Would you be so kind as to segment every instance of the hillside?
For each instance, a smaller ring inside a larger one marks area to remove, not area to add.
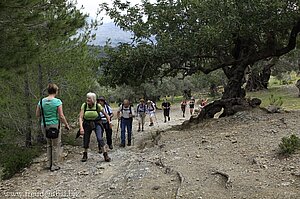
[[[80,161],[82,148],[68,145],[64,147],[65,160],[61,163],[62,169],[52,173],[44,169],[45,156],[38,158],[33,165],[11,179],[0,183],[2,198],[18,193],[20,197],[29,194],[40,194],[43,198],[63,196],[69,198],[144,198],[167,199],[171,198],[222,199],[234,198],[269,199],[298,198],[300,191],[300,155],[296,154],[288,158],[278,156],[278,146],[282,137],[296,133],[299,137],[300,119],[300,112],[296,111],[276,114],[268,114],[259,109],[248,112],[241,112],[231,117],[209,120],[181,131],[174,125],[181,124],[184,120],[181,116],[178,104],[171,111],[171,121],[167,123],[162,123],[162,112],[157,113],[158,123],[152,128],[147,126],[145,132],[141,133],[134,131],[135,139],[134,146],[123,148],[116,146],[110,153],[113,162],[106,163],[96,150],[96,143],[89,153],[90,158],[85,164]]]
[[[119,42],[126,43],[131,43],[131,39],[132,35],[130,32],[126,32],[122,30],[113,23],[104,23],[103,25],[99,26],[99,28],[95,31],[92,32],[92,34],[96,33],[96,39],[91,43],[95,45],[104,46],[107,40],[110,39],[111,45],[113,46],[117,46]]]

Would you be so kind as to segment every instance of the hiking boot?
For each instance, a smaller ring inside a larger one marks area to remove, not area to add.
[[[128,142],[127,146],[131,146],[131,140],[128,140]]]
[[[152,123],[151,122],[149,126],[153,126],[154,125],[153,122]]]
[[[166,123],[166,120],[164,120],[164,123]]]
[[[170,117],[168,117],[168,121],[170,121]]]
[[[50,169],[51,172],[56,171],[60,169],[60,167],[58,166],[53,165]]]
[[[139,132],[140,132],[140,128],[136,131]]]
[[[103,153],[104,159],[106,162],[110,162],[111,160],[112,159],[108,156],[107,152],[105,152]]]
[[[143,127],[142,129],[142,133],[144,131]]]
[[[102,149],[99,149],[98,153],[99,151],[99,154],[102,154]]]
[[[122,143],[118,146],[123,147],[125,147],[125,145],[126,144]]]
[[[113,150],[111,149],[113,149],[113,145],[109,145],[109,149]]]
[[[82,162],[86,162],[88,157],[87,156],[87,152],[83,152],[83,156],[81,160]]]

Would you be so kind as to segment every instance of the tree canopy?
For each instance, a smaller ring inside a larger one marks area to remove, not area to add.
[[[87,45],[88,41],[93,37],[90,35],[91,29],[96,25],[96,21],[90,24],[86,22],[87,15],[82,14],[81,10],[76,8],[76,2],[71,0],[42,1],[32,0],[23,1],[17,0],[5,0],[0,2],[0,59],[2,60],[0,66],[0,80],[2,93],[0,102],[1,106],[0,136],[9,134],[13,137],[20,137],[26,134],[26,145],[33,139],[38,131],[37,125],[33,123],[37,120],[34,115],[34,109],[40,97],[43,97],[43,90],[49,82],[57,83],[60,88],[60,96],[64,102],[64,109],[67,116],[76,113],[78,109],[74,108],[82,102],[82,98],[95,80],[95,73],[98,64],[96,53],[98,51]],[[12,144],[6,136],[3,140],[6,144]],[[22,143],[25,140],[20,139]]]
[[[262,0],[240,1],[235,0],[223,1],[214,0],[208,1],[182,0],[161,0],[153,4],[146,0],[140,5],[132,5],[116,0],[111,8],[105,3],[102,7],[114,21],[122,29],[135,32],[134,43],[120,46],[112,51],[107,51],[108,55],[103,64],[104,72],[109,78],[114,77],[113,84],[123,82],[125,71],[135,82],[125,82],[129,84],[138,84],[138,80],[145,81],[154,76],[176,75],[180,72],[184,76],[193,74],[199,71],[206,73],[221,69],[229,80],[222,98],[244,97],[245,93],[242,87],[245,69],[260,60],[267,59],[271,57],[278,57],[287,53],[295,48],[297,36],[300,30],[300,1]],[[155,42],[151,37],[154,36]]]

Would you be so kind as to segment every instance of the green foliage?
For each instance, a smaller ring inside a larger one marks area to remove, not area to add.
[[[295,153],[295,151],[300,149],[300,138],[298,137],[294,134],[293,134],[289,137],[283,137],[280,144],[279,143],[280,152],[281,154],[286,155],[292,155],[290,154]]]
[[[269,104],[277,107],[281,107],[283,103],[282,97],[279,97],[277,98],[273,96],[275,95],[271,94],[269,98]]]
[[[70,133],[63,133],[62,136],[62,143],[65,145],[77,146],[81,146],[82,144],[82,139],[75,139],[76,134]]]
[[[0,104],[0,131],[1,167],[4,167],[4,174],[5,178],[9,177],[22,168],[30,163],[36,152],[35,148],[23,148],[24,142],[30,139],[35,145],[37,134],[40,133],[38,120],[35,116],[35,109],[39,99],[47,94],[43,91],[49,82],[55,83],[60,87],[58,98],[62,99],[64,112],[70,124],[76,118],[81,104],[85,99],[85,94],[91,90],[91,85],[95,82],[97,68],[99,64],[97,60],[98,52],[96,48],[89,47],[87,44],[92,38],[90,32],[97,24],[96,20],[91,24],[87,24],[85,20],[86,16],[82,14],[80,10],[77,10],[73,0],[42,1],[32,0],[25,1],[11,0],[11,1],[0,1],[0,59],[2,60],[0,64],[0,87],[1,91]],[[24,91],[29,91],[26,96]]]
[[[248,65],[269,57],[273,57],[277,53],[281,55],[286,53],[293,49],[295,45],[291,43],[285,50],[281,51],[290,39],[290,31],[299,20],[299,10],[293,7],[299,5],[297,0],[284,2],[280,0],[272,1],[271,6],[266,0],[260,1],[180,1],[162,0],[152,4],[148,1],[143,1],[141,5],[132,5],[128,2],[124,3],[114,0],[112,8],[105,4],[101,6],[121,29],[133,31],[135,44],[121,44],[118,48],[106,50],[107,56],[103,62],[105,74],[114,79],[111,84],[128,84],[137,85],[143,77],[146,81],[153,76],[174,76],[178,73],[189,75],[202,71],[208,73],[220,69],[227,69],[226,67],[233,67],[225,72],[227,77],[230,77],[229,73],[233,73],[235,68],[243,61]],[[125,72],[129,72],[129,77],[133,82],[124,78]],[[155,43],[151,40],[154,35]],[[147,43],[141,39],[147,39]]]
[[[244,97],[244,75],[249,65],[253,66],[257,62],[274,57],[279,57],[293,50],[296,46],[297,36],[300,30],[299,9],[294,9],[300,5],[298,0],[288,1],[274,0],[271,5],[267,0],[253,1],[185,1],[181,0],[177,1],[161,0],[154,3],[144,1],[139,5],[131,5],[130,2],[123,3],[119,0],[115,0],[110,8],[107,3],[101,6],[120,28],[134,33],[132,44],[122,44],[116,48],[105,47],[105,56],[102,60],[101,65],[105,83],[111,86],[126,84],[127,85],[138,86],[143,83],[167,76],[175,77],[179,75],[184,77],[201,72],[206,74],[216,71],[224,72],[223,76],[226,84],[224,88],[223,99],[229,98]]]
[[[20,171],[25,167],[29,166],[32,161],[32,159],[40,155],[41,149],[42,148],[37,147],[27,148],[12,144],[8,144],[6,145],[1,145],[0,148],[1,150],[0,155],[1,161],[0,165],[3,169],[2,179],[7,179],[11,177],[16,173]]]

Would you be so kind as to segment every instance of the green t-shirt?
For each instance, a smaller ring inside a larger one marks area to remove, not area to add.
[[[56,124],[60,123],[59,122],[58,110],[57,110],[60,105],[62,105],[62,101],[60,99],[54,98],[50,100],[46,99],[48,98],[43,98],[42,103],[43,111],[45,119],[46,126],[47,125]],[[40,107],[40,100],[38,104]],[[42,123],[43,125],[43,121],[41,121]]]
[[[86,112],[85,110],[83,118],[86,120],[95,120],[99,118],[100,120],[99,112],[103,111],[103,107],[99,104],[98,103],[97,107],[95,103],[94,106],[90,108],[89,107],[87,104],[86,108]],[[86,103],[83,103],[81,107],[81,111],[82,109],[84,112],[85,107],[84,109]],[[98,107],[98,111],[97,109]]]

